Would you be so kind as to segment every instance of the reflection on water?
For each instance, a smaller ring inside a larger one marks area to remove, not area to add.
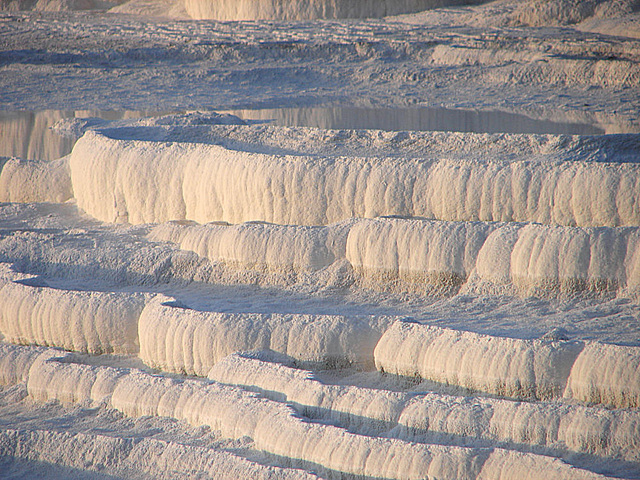
[[[116,120],[155,116],[160,113],[143,111],[109,111],[87,110],[76,111],[68,110],[46,110],[37,112],[31,111],[5,112],[0,111],[0,156],[14,156],[26,159],[51,160],[59,158],[70,153],[77,139],[58,134],[50,128],[62,119],[83,118],[98,118],[106,120]]]
[[[375,129],[391,131],[415,130],[422,131],[442,131],[492,133],[566,134],[591,135],[605,133],[604,129],[588,124],[555,122],[546,120],[538,120],[523,115],[494,111],[483,111],[435,108],[375,108],[334,107],[330,108],[290,108],[247,110],[234,110],[228,112],[245,119],[272,121],[275,125],[288,126],[303,126],[333,129]]]
[[[502,112],[459,110],[439,108],[374,108],[334,107],[330,108],[289,108],[227,111],[244,119],[269,122],[283,126],[304,126],[334,129],[376,129],[394,131],[410,130],[497,133],[604,134],[604,130],[595,125],[557,122],[533,119],[526,116]],[[27,159],[49,160],[59,158],[70,153],[76,139],[58,134],[50,128],[62,119],[79,118],[99,118],[105,120],[117,120],[164,115],[172,112],[136,111],[109,111],[87,110],[79,111],[48,110],[37,112],[0,112],[0,156],[15,156]]]

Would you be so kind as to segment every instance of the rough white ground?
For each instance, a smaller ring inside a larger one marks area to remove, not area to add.
[[[408,479],[640,478],[640,5],[636,0],[416,1],[296,1],[67,0],[0,0],[0,478],[108,478]]]
[[[209,144],[148,142],[129,130],[126,140],[118,130],[102,133],[89,131],[76,143],[69,160],[74,195],[80,208],[95,218],[110,222],[151,223],[188,219],[202,223],[216,221],[235,223],[258,220],[282,224],[319,225],[341,221],[349,218],[393,215],[433,218],[441,220],[531,222],[581,226],[629,226],[640,224],[640,214],[636,207],[640,199],[640,165],[633,163],[610,163],[572,161],[556,162],[551,154],[548,163],[513,160],[517,153],[508,145],[499,154],[513,157],[504,161],[438,158],[419,159],[289,155],[240,151]]]
[[[473,3],[461,1],[447,2],[440,0],[314,0],[302,3],[291,0],[278,1],[268,0],[224,0],[220,1],[204,0],[185,0],[185,7],[188,14],[195,19],[236,20],[299,20],[322,19],[353,18],[383,17],[407,13],[412,13],[446,5]]]
[[[453,441],[457,437],[461,444],[471,431],[475,436],[489,442],[528,443],[534,451],[546,452],[554,450],[561,456],[565,452],[589,452],[637,461],[637,439],[640,417],[637,410],[618,412],[595,407],[512,401],[503,399],[476,398],[472,401],[464,397],[430,393],[400,392],[368,388],[359,386],[326,384],[314,377],[312,372],[266,362],[244,355],[234,354],[217,363],[208,374],[208,378],[227,384],[241,385],[261,393],[274,400],[289,402],[302,414],[313,418],[336,421],[358,431],[373,434],[389,431],[392,436],[402,439],[424,441]],[[603,441],[595,440],[599,434]]]
[[[0,315],[0,329],[6,341],[14,343],[50,345],[74,351],[96,354],[110,353],[121,354],[135,354],[139,352],[138,321],[145,303],[144,295],[103,292],[91,292],[60,290],[28,283],[36,277],[12,274],[4,263],[0,282],[0,301],[4,307]]]

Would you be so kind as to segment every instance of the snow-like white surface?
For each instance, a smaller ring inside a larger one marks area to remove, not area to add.
[[[583,346],[572,342],[565,342],[538,340],[534,341],[485,336],[468,332],[462,332],[406,322],[397,322],[386,331],[378,343],[374,353],[377,368],[385,372],[399,375],[416,376],[447,384],[454,384],[468,389],[485,391],[494,394],[514,397],[548,399],[562,395],[573,364]]]
[[[44,402],[54,400],[64,403],[89,403],[98,405],[110,398],[117,384],[122,372],[117,369],[105,367],[100,368],[63,361],[72,357],[60,351],[60,356],[53,356],[47,351],[45,355],[38,357],[29,370],[27,381],[27,389],[30,396],[36,400]]]
[[[91,367],[62,363],[54,361],[33,364],[29,377],[29,393],[40,399],[58,399],[63,401],[104,400],[103,394],[110,393],[110,405],[129,416],[160,415],[182,419],[196,425],[208,425],[230,438],[251,437],[258,448],[273,454],[290,458],[292,463],[309,462],[321,468],[352,474],[390,478],[420,478],[432,474],[445,478],[474,478],[480,469],[483,452],[478,450],[434,445],[416,445],[401,441],[355,435],[336,427],[305,422],[294,416],[292,411],[284,405],[260,399],[237,388],[191,381],[180,381],[133,371],[120,377],[105,390],[92,387],[106,384],[100,376],[117,376],[120,372],[108,367]],[[70,396],[66,382],[55,384],[48,382],[47,372],[58,369],[58,374],[79,386]],[[335,447],[342,447],[343,455],[335,455]],[[332,445],[323,449],[321,445]]]
[[[61,203],[72,198],[73,194],[67,160],[63,159],[46,162],[34,160],[24,160],[15,158],[6,159],[3,163],[0,159],[0,201],[7,202],[48,202]]]
[[[396,424],[404,407],[412,396],[407,393],[372,389],[355,386],[329,385],[324,384],[315,379],[311,371],[297,369],[274,363],[266,362],[238,354],[233,354],[216,363],[208,373],[208,378],[226,384],[244,386],[257,391],[274,400],[290,403],[305,416],[336,421],[348,428],[371,433],[382,433]]]
[[[637,410],[617,411],[573,405],[546,403],[534,403],[485,398],[469,399],[465,397],[428,393],[399,392],[348,385],[325,384],[314,377],[314,373],[241,355],[230,355],[215,365],[208,374],[209,378],[223,383],[244,386],[257,391],[272,399],[292,404],[303,415],[337,422],[359,432],[378,433],[390,430],[390,435],[404,440],[428,442],[463,440],[470,435],[485,441],[524,446],[542,452],[551,452],[561,456],[569,452],[615,457],[632,462],[639,461],[638,436],[640,425],[640,414]]]
[[[41,358],[31,365],[27,381],[28,394],[38,400],[56,399],[65,403],[82,402],[103,402],[129,416],[169,416],[196,425],[208,425],[230,438],[251,437],[257,448],[271,454],[290,459],[291,465],[312,465],[333,477],[333,473],[395,479],[405,478],[417,479],[432,475],[442,479],[492,477],[506,468],[521,472],[530,465],[536,465],[532,478],[543,478],[552,470],[556,478],[605,478],[583,470],[576,469],[557,459],[529,454],[502,450],[412,443],[400,440],[358,435],[334,426],[305,421],[294,415],[290,408],[280,403],[259,398],[236,387],[190,380],[177,380],[132,370],[78,364],[58,358]],[[48,439],[46,434],[34,441],[33,449],[37,451]],[[171,459],[183,468],[191,461],[178,457]],[[102,455],[110,449],[96,445],[96,455]],[[13,456],[30,458],[28,451],[13,452]],[[56,461],[67,465],[68,459],[60,458]],[[78,447],[70,448],[71,453]],[[62,381],[52,381],[54,377]]]
[[[138,321],[146,300],[143,295],[105,292],[93,292],[61,290],[28,284],[35,277],[25,276],[19,280],[12,280],[11,275],[0,280],[0,302],[3,306],[0,316],[0,332],[8,342],[54,346],[74,351],[97,354],[107,353],[126,354],[138,353]]]
[[[27,381],[29,370],[34,362],[39,358],[46,355],[51,356],[57,353],[43,348],[26,348],[8,344],[0,343],[0,384],[5,385],[12,385]]]
[[[639,257],[640,253],[640,231],[636,228],[621,229],[601,227],[597,228],[556,227],[532,224],[520,225],[505,225],[497,229],[489,236],[477,256],[476,271],[478,277],[497,285],[512,285],[523,294],[572,294],[579,291],[604,292],[622,289],[637,290],[640,283]]]
[[[640,348],[590,342],[585,344],[554,339],[526,340],[488,336],[407,322],[396,322],[387,329],[376,346],[374,354],[377,368],[385,372],[400,375],[420,377],[438,382],[510,397],[548,399],[562,396],[590,403],[598,403],[620,408],[637,407],[640,396],[638,373],[640,366]]]
[[[144,307],[139,322],[140,358],[149,365],[169,371],[206,376],[209,370],[215,363],[231,353],[255,350],[272,350],[304,364],[345,365],[353,364],[368,367],[373,367],[373,349],[386,327],[394,321],[394,317],[376,316],[349,317],[337,315],[233,313],[199,311],[177,306],[171,298],[159,296]]]
[[[185,0],[185,7],[190,16],[195,19],[236,20],[297,20],[353,18],[382,17],[407,13],[419,12],[430,8],[467,3],[463,1],[449,0],[312,0],[302,3],[291,0]]]
[[[400,281],[400,285],[395,285],[395,289],[399,290],[415,288],[424,289],[426,284],[433,286],[433,290],[456,291],[467,279],[476,266],[477,257],[488,236],[499,225],[479,222],[448,222],[401,219],[360,220],[350,229],[347,244],[347,258],[355,270],[364,276],[368,285],[385,285]]]
[[[344,258],[344,246],[349,227],[338,225],[333,228],[292,226],[260,223],[247,223],[239,225],[217,224],[202,225],[174,222],[159,225],[150,233],[149,238],[156,241],[168,241],[178,244],[181,249],[193,251],[208,259],[260,270],[293,271],[313,271],[330,265],[335,259]]]
[[[283,224],[324,225],[354,217],[373,217],[381,215],[419,216],[456,221],[527,221],[551,224],[587,226],[619,226],[640,224],[640,215],[635,207],[640,200],[640,165],[631,163],[562,162],[558,163],[470,160],[465,161],[388,158],[375,159],[273,155],[228,149],[217,145],[120,140],[103,133],[88,131],[76,144],[70,157],[71,176],[74,194],[79,206],[89,214],[103,221],[127,221],[133,224],[187,219],[199,222],[223,221],[234,223],[257,220]]]
[[[423,291],[430,286],[432,291],[454,292],[466,282],[470,288],[483,283],[490,284],[498,291],[517,291],[524,295],[569,295],[583,291],[602,293],[620,290],[636,291],[639,285],[640,231],[636,228],[583,228],[526,224],[469,222],[449,222],[408,219],[374,219],[355,222],[349,232],[347,244],[347,258],[355,270],[363,275],[368,286],[393,288],[397,290],[417,288]]]
[[[160,0],[101,2],[79,0],[0,0],[0,105],[0,263],[0,340],[37,346],[0,345],[0,476],[11,478],[325,478],[329,479],[460,478],[640,478],[640,235],[640,124],[640,49],[636,0],[501,0],[432,10],[386,18],[309,20],[313,17],[389,15],[390,2],[306,2],[307,10],[289,2],[217,2],[227,16],[281,16],[288,20],[189,21],[187,10],[209,17],[213,3]],[[418,2],[393,2],[393,8],[410,8]]]
[[[102,478],[106,475],[116,475],[122,478],[135,477],[168,479],[197,475],[205,478],[228,479],[248,478],[257,479],[307,480],[318,479],[317,475],[305,471],[260,465],[228,452],[207,448],[148,438],[137,439],[123,438],[101,434],[59,432],[44,430],[30,430],[2,429],[0,433],[0,455],[6,458],[14,457],[24,461],[68,467],[77,471],[57,472],[70,478],[83,470],[96,472]]]
[[[169,241],[211,260],[242,269],[254,269],[266,272],[312,272],[346,260],[360,278],[362,284],[375,289],[453,294],[466,284],[470,288],[491,286],[497,291],[556,296],[565,296],[584,291],[604,295],[614,291],[636,292],[640,286],[640,230],[636,228],[586,228],[505,223],[432,221],[421,219],[393,218],[372,219],[356,219],[323,227],[313,227],[251,223],[238,225],[216,224],[200,225],[188,222],[169,222],[155,227],[147,238],[156,241]]]
[[[632,407],[637,409],[640,405],[640,352],[638,348],[603,344],[590,341],[576,360],[569,377],[565,396],[592,403],[601,403],[620,408]]]

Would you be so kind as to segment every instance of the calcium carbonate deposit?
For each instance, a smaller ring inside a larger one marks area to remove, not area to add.
[[[106,353],[133,354],[138,352],[138,321],[144,305],[144,297],[139,294],[120,294],[108,292],[95,292],[60,290],[29,285],[30,276],[20,280],[12,280],[10,275],[8,279],[3,279],[0,288],[0,301],[4,306],[0,315],[0,329],[6,340],[15,343],[34,344],[54,346],[74,351],[97,354]]]
[[[351,317],[327,315],[281,314],[238,314],[219,312],[196,311],[171,304],[171,299],[163,303],[157,299],[146,306],[139,318],[138,327],[140,346],[140,358],[148,365],[170,371],[205,376],[214,364],[229,354],[240,351],[265,350],[276,352],[305,364],[357,364],[365,367],[373,365],[373,350],[383,332],[393,322],[393,318],[383,317]]]
[[[268,20],[272,19],[287,20],[354,18],[381,17],[406,13],[411,13],[446,5],[472,3],[478,2],[460,0],[452,2],[446,2],[439,0],[360,0],[353,1],[339,0],[315,0],[302,3],[291,0],[278,1],[268,0],[240,1],[185,0],[185,7],[190,16],[197,19],[234,20]]]
[[[636,0],[380,0],[0,0],[0,478],[349,480],[640,479],[640,6]]]
[[[79,140],[70,156],[71,183],[79,207],[100,220],[142,223],[188,219],[203,223],[214,221],[237,223],[254,220],[285,224],[322,225],[356,217],[372,217],[384,215],[414,216],[461,221],[530,221],[548,224],[587,226],[628,226],[640,224],[640,215],[636,208],[640,187],[640,166],[634,163],[501,161],[497,162],[441,159],[363,158],[353,157],[274,155],[228,149],[221,146],[187,142],[168,143],[112,138],[117,132],[88,132]]]

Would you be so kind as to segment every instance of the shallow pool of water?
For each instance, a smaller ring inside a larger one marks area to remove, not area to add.
[[[574,134],[585,135],[604,134],[605,130],[597,125],[548,121],[531,118],[523,115],[501,112],[435,108],[368,108],[346,107],[315,107],[311,108],[288,108],[226,111],[244,119],[284,126],[301,126],[331,129],[377,129],[391,131],[416,130],[421,131],[445,131],[491,133]],[[107,120],[119,120],[163,115],[173,112],[142,111],[57,110],[40,111],[0,112],[0,156],[14,156],[27,159],[49,160],[59,158],[70,153],[77,139],[56,133],[51,127],[61,120],[73,118],[97,118]]]
[[[39,160],[51,160],[59,158],[70,153],[77,139],[72,137],[64,136],[51,129],[55,124],[64,119],[81,118],[98,118],[106,120],[115,120],[130,119],[160,115],[168,112],[133,111],[69,110],[46,110],[42,111],[0,111],[0,156],[16,156],[24,159]]]
[[[605,130],[599,126],[595,125],[534,119],[524,115],[495,111],[484,111],[440,108],[370,108],[348,107],[319,107],[317,108],[289,108],[246,110],[232,110],[228,112],[245,119],[268,121],[281,126],[302,126],[332,129],[375,129],[393,131],[415,130],[420,131],[444,131],[490,133],[562,134],[593,135],[604,134]]]

